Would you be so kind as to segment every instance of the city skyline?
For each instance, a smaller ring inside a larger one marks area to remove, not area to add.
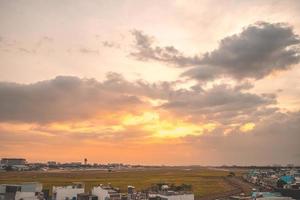
[[[182,1],[136,1],[68,0],[40,1],[2,0],[0,7],[0,157],[23,157],[32,162],[53,160],[61,162],[82,160],[87,157],[90,163],[123,163],[153,165],[254,165],[291,164],[300,165],[300,46],[300,2],[296,0],[243,1],[239,0],[223,1]]]

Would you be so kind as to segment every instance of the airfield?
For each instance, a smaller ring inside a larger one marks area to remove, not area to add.
[[[198,167],[162,167],[160,168],[149,168],[118,170],[109,171],[105,170],[61,170],[39,171],[7,172],[0,172],[0,183],[38,182],[42,183],[44,188],[49,189],[51,193],[52,186],[61,186],[70,184],[73,182],[83,182],[87,190],[94,186],[101,184],[112,184],[112,186],[120,188],[121,192],[125,192],[128,185],[132,185],[136,187],[137,190],[141,190],[146,189],[157,183],[167,183],[179,185],[180,184],[188,184],[192,185],[192,189],[196,199],[200,199],[214,195],[229,193],[237,189],[236,184],[232,184],[228,179],[229,171]],[[241,176],[241,172],[236,172],[237,176]]]

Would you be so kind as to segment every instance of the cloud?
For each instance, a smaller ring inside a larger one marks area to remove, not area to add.
[[[124,110],[129,112],[136,110],[140,106],[149,106],[141,98],[146,97],[157,99],[166,99],[172,91],[172,85],[166,82],[151,84],[141,80],[131,82],[126,80],[122,75],[115,73],[108,73],[106,79],[101,82],[94,79],[82,79],[77,77],[67,76],[59,76],[53,79],[30,84],[22,84],[7,82],[0,82],[0,121],[26,121],[43,122],[67,120],[87,118],[103,112],[116,112]]]
[[[193,90],[179,91],[175,92],[169,97],[168,102],[162,105],[165,108],[170,111],[173,111],[180,116],[190,116],[191,119],[198,121],[213,121],[224,124],[243,123],[251,120],[258,121],[262,116],[269,115],[276,111],[276,95],[272,94],[263,94],[259,95],[243,91],[244,87],[235,87],[225,84],[221,84],[219,85],[214,85],[212,88],[199,90],[199,88]]]
[[[85,48],[87,47],[83,47],[79,49],[79,52],[85,54],[99,54],[99,50],[95,49]]]
[[[32,157],[34,154],[34,159],[50,159],[54,156],[58,159],[56,155],[63,151],[66,152],[65,159],[79,159],[75,156],[92,158],[98,160],[99,155],[92,152],[108,151],[110,160],[115,161],[121,157],[126,159],[122,162],[134,162],[130,155],[138,156],[142,159],[144,157],[151,157],[154,163],[159,161],[163,163],[174,164],[174,163],[183,164],[221,165],[224,164],[247,165],[251,164],[262,165],[268,165],[278,163],[285,164],[290,163],[299,164],[300,158],[298,153],[300,137],[299,131],[300,127],[300,112],[294,112],[292,113],[278,113],[256,124],[255,129],[248,133],[241,133],[237,127],[232,134],[223,135],[223,127],[219,127],[210,133],[198,136],[192,135],[174,139],[170,138],[158,142],[152,141],[148,137],[150,133],[136,127],[114,132],[87,132],[69,133],[66,131],[51,131],[51,127],[32,126],[28,129],[22,128],[10,127],[8,123],[6,128],[0,122],[0,138],[3,144],[0,147],[2,155],[16,155]],[[38,150],[47,146],[51,151],[46,156]],[[175,151],[167,151],[171,148],[179,151]],[[24,151],[24,146],[26,146],[28,151]],[[139,155],[134,155],[138,151]]]
[[[237,86],[232,86],[228,84],[217,84],[207,89],[198,84],[186,89],[176,89],[176,83],[164,82],[155,83],[151,84],[141,80],[134,82],[130,82],[126,80],[119,74],[112,73],[108,75],[108,79],[103,83],[103,87],[115,92],[119,92],[134,95],[140,97],[140,98],[147,97],[154,100],[162,100],[160,104],[150,109],[163,109],[179,117],[188,118],[194,122],[199,122],[204,121],[211,122],[215,122],[223,124],[242,123],[254,120],[257,121],[264,117],[272,114],[278,111],[277,105],[277,98],[275,94],[256,94],[246,91],[254,86],[249,82],[245,82]]]
[[[136,30],[135,29],[132,33],[135,39],[135,45],[136,51],[131,53],[132,56],[139,60],[146,61],[151,60],[163,62],[171,64],[174,66],[179,67],[184,67],[191,66],[195,65],[199,63],[200,59],[198,56],[191,57],[187,57],[183,55],[183,53],[178,50],[174,47],[172,46],[168,46],[164,47],[154,46],[154,38],[147,35],[140,31]]]
[[[116,43],[117,42],[107,41],[103,41],[102,44],[104,47],[113,48],[115,48],[119,49],[120,48],[120,44]]]
[[[272,115],[260,122],[256,123],[255,129],[250,132],[252,133],[241,133],[238,129],[234,130],[234,134],[224,135],[222,129],[216,129],[210,134],[199,136],[190,136],[185,138],[187,145],[193,146],[195,151],[198,149],[206,149],[205,154],[197,156],[207,156],[214,159],[209,163],[222,164],[249,165],[249,163],[256,165],[285,164],[291,163],[298,164],[300,163],[300,159],[297,153],[300,145],[300,136],[299,132],[300,128],[300,112],[291,112],[289,113],[277,113]]]
[[[32,50],[30,49],[25,48],[21,47],[17,49],[19,50],[17,51],[23,52],[21,53],[31,54],[35,54],[36,52],[33,48]]]
[[[206,159],[205,164],[236,164],[282,162],[294,161],[299,163],[299,158],[295,153],[299,145],[299,125],[300,114],[296,112],[292,113],[282,113],[276,107],[276,94],[254,94],[249,92],[248,88],[253,86],[247,81],[239,87],[225,84],[214,85],[209,88],[203,88],[199,84],[187,89],[176,89],[176,84],[167,82],[149,83],[142,80],[134,81],[128,81],[121,74],[109,73],[104,81],[67,76],[60,76],[52,79],[30,84],[21,84],[4,82],[0,82],[0,137],[5,143],[4,148],[20,154],[24,144],[29,144],[34,149],[38,149],[41,142],[45,142],[51,148],[59,148],[64,141],[69,140],[68,147],[78,151],[73,147],[80,143],[81,148],[99,151],[105,149],[114,149],[122,144],[135,149],[145,145],[150,152],[159,145],[166,145],[170,148],[179,146],[189,154],[189,160],[196,160],[201,157]],[[178,134],[176,138],[166,140],[163,138],[155,139],[156,133]],[[177,155],[170,155],[170,162],[176,162]],[[156,105],[150,103],[156,100],[162,100],[162,104]],[[278,159],[275,155],[280,155],[289,154]],[[163,155],[157,154],[159,160],[163,160]],[[87,155],[94,156],[88,153],[93,151],[85,151]],[[125,157],[130,155],[122,152]],[[184,160],[185,154],[180,154]],[[146,155],[147,151],[140,154]]]
[[[0,121],[12,121],[43,122],[67,120],[87,118],[107,111],[120,110],[125,107],[129,110],[138,107],[142,102],[135,96],[120,92],[120,93],[112,91],[108,88],[104,88],[102,84],[92,79],[80,79],[76,77],[64,76],[59,76],[54,79],[27,85],[12,83],[0,82]]]
[[[277,111],[276,104],[276,95],[272,94],[262,94],[260,95],[247,92],[245,89],[252,86],[248,84],[240,87],[236,87],[225,84],[214,85],[212,88],[204,89],[199,84],[188,89],[176,89],[176,84],[167,82],[149,83],[142,80],[129,82],[119,74],[113,73],[108,73],[105,81],[101,82],[91,79],[81,79],[76,77],[64,76],[60,76],[53,79],[26,85],[4,82],[0,83],[0,121],[15,121],[45,123],[60,121],[80,120],[90,118],[108,113],[117,113],[121,112],[130,113],[140,113],[146,110],[157,112],[165,112],[179,117],[188,119],[194,122],[215,122],[221,124],[244,123],[250,121],[256,121]]]
[[[0,46],[2,46],[6,48],[1,50],[4,50],[12,52],[17,52],[15,51],[22,53],[30,55],[29,54],[35,55],[33,54],[41,53],[44,49],[45,51],[45,47],[50,44],[53,43],[54,39],[50,37],[46,36],[44,36],[40,38],[35,42],[35,45],[26,45],[23,43],[15,39],[6,38],[2,38],[0,37]],[[2,42],[1,40],[2,39]]]
[[[184,73],[185,76],[189,76],[200,80],[213,78],[221,76],[229,76],[238,79],[249,78],[260,79],[274,72],[279,71],[288,70],[293,65],[299,63],[300,59],[300,37],[294,33],[292,27],[283,23],[276,23],[258,22],[247,27],[240,33],[222,39],[218,48],[211,52],[205,54],[201,61],[203,66],[198,66]]]
[[[172,46],[164,47],[154,46],[154,38],[146,35],[140,31],[132,31],[135,38],[135,45],[136,51],[131,53],[137,59],[146,61],[151,60],[159,61],[171,64],[177,67],[193,67],[185,72],[181,75],[202,81],[210,80],[222,77],[229,77],[237,79],[260,79],[274,72],[287,70],[300,61],[300,39],[299,35],[295,34],[292,27],[285,23],[276,23],[258,22],[244,28],[241,33],[226,37],[221,40],[218,48],[210,52],[206,52],[201,56],[186,56],[181,52]]]

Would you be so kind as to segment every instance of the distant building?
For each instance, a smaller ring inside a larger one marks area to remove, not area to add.
[[[83,184],[77,183],[76,184],[69,186],[53,186],[53,191],[52,189],[53,195],[53,200],[67,200],[65,199],[74,200],[72,199],[76,200],[78,194],[84,193],[84,188]]]
[[[57,165],[57,162],[55,161],[49,161],[47,162],[48,166],[52,166]]]
[[[116,189],[110,186],[106,186],[100,185],[101,186],[93,187],[92,192],[92,194],[98,197],[98,200],[121,200],[121,196],[120,192]]]
[[[20,158],[2,158],[1,160],[1,164],[4,165],[10,166],[21,165],[25,165],[26,163],[26,159]]]

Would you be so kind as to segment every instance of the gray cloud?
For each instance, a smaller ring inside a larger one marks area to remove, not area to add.
[[[258,22],[244,28],[241,33],[226,37],[221,40],[218,48],[201,56],[197,56],[189,57],[172,46],[164,47],[154,46],[154,38],[146,35],[140,31],[133,31],[135,42],[136,52],[130,53],[140,60],[152,60],[159,61],[171,64],[177,67],[193,67],[182,74],[184,76],[203,81],[209,80],[225,76],[240,79],[249,78],[260,79],[276,71],[281,71],[290,69],[293,65],[299,63],[300,59],[300,36],[294,33],[292,27],[284,23],[276,23]]]
[[[221,85],[216,85],[209,89],[205,90],[196,90],[180,91],[174,92],[172,96],[169,97],[169,101],[162,106],[165,108],[175,112],[182,116],[183,115],[190,115],[192,119],[199,121],[204,120],[218,121],[218,122],[226,124],[239,123],[243,123],[249,121],[256,121],[265,116],[274,113],[278,109],[269,107],[276,105],[276,96],[273,94],[266,94],[258,95],[243,91],[245,87],[234,87],[224,84]]]
[[[131,55],[135,57],[136,59],[144,61],[153,60],[162,62],[169,63],[177,67],[184,67],[191,66],[195,65],[199,63],[200,59],[198,56],[191,57],[187,57],[181,52],[174,47],[172,46],[161,47],[157,46],[154,45],[154,38],[147,35],[140,31],[136,30],[135,31],[131,31],[135,39],[135,45],[136,51],[131,53]]]
[[[273,24],[264,22],[260,22],[247,27],[239,34],[227,37],[221,40],[219,47],[214,51],[205,54],[201,61],[204,66],[198,66],[184,73],[183,75],[202,80],[222,76],[230,76],[238,79],[249,78],[260,79],[276,71],[288,70],[293,65],[299,63],[300,59],[300,37],[294,33],[291,27],[286,24],[278,23]]]
[[[111,91],[100,83],[92,79],[80,79],[76,77],[59,76],[54,79],[46,81],[38,82],[34,84],[25,85],[13,83],[0,82],[0,121],[18,121],[41,122],[56,121],[77,119],[89,117],[101,112],[122,110],[125,106],[128,110],[138,107],[142,102],[135,96],[124,93]]]
[[[137,111],[139,106],[155,109],[163,109],[184,116],[190,116],[195,121],[199,121],[203,120],[213,121],[217,120],[223,123],[232,123],[238,121],[246,121],[254,115],[258,119],[262,116],[268,115],[277,110],[267,107],[271,105],[276,105],[276,96],[271,94],[266,94],[258,95],[243,91],[246,87],[252,87],[247,84],[240,87],[232,87],[228,85],[219,85],[209,89],[203,89],[199,84],[188,89],[175,89],[176,84],[167,82],[154,83],[152,84],[141,80],[132,82],[126,80],[120,74],[110,73],[104,81],[100,82],[93,79],[82,79],[75,77],[61,76],[54,79],[40,82],[28,85],[4,82],[0,83],[0,121],[32,121],[43,122],[52,121],[69,120],[89,117],[102,112],[115,112],[123,109],[127,111]],[[157,107],[153,107],[149,103],[142,101],[143,97],[165,100],[165,103]]]
[[[104,47],[113,48],[115,48],[119,49],[120,48],[120,44],[116,43],[117,42],[107,41],[103,41],[102,44]]]

